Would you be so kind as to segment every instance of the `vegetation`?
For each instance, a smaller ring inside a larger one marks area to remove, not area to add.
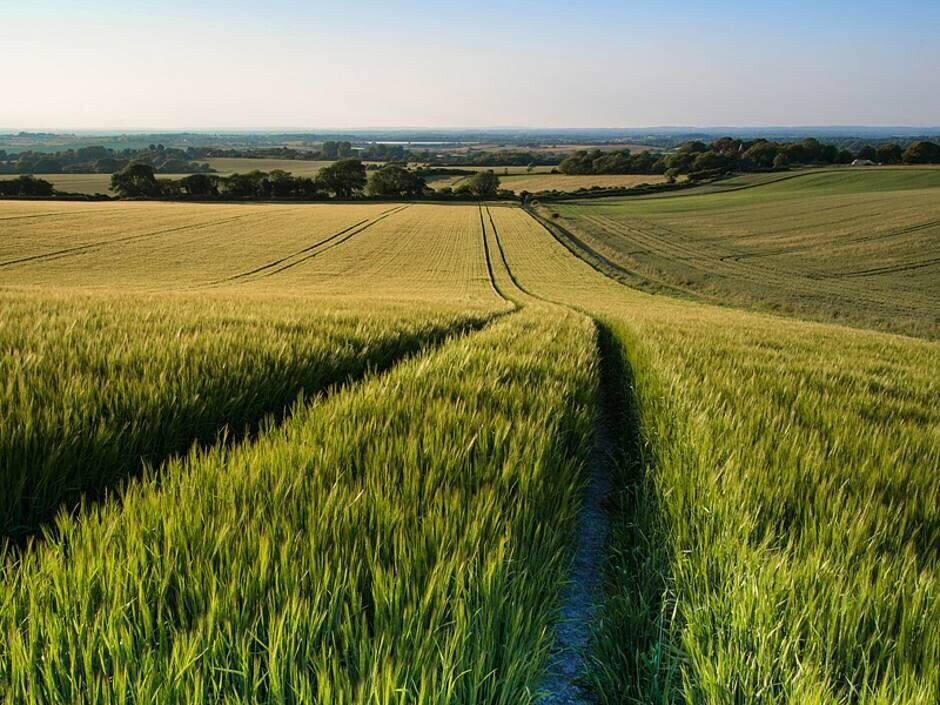
[[[611,547],[608,612],[596,641],[595,686],[603,702],[668,702],[931,703],[940,695],[932,673],[940,647],[933,625],[940,616],[937,599],[938,487],[938,416],[932,403],[940,361],[937,347],[905,339],[691,308],[638,316],[612,326],[617,354],[627,362],[622,394],[635,406],[637,417],[626,416],[625,437],[639,441],[625,448],[618,476],[620,520]]]
[[[477,173],[465,180],[461,181],[459,186],[455,190],[456,193],[460,193],[465,192],[477,197],[493,197],[498,194],[500,185],[500,178],[491,170],[485,170]]]
[[[940,145],[927,141],[915,142],[902,152],[901,147],[895,143],[882,144],[878,149],[868,146],[862,148],[857,154],[832,144],[825,144],[812,137],[791,143],[771,141],[765,139],[745,140],[728,137],[723,137],[708,144],[698,140],[688,141],[682,144],[673,152],[665,153],[618,151],[582,150],[564,159],[558,167],[561,172],[570,175],[601,174],[665,174],[669,172],[688,174],[693,178],[736,171],[743,172],[772,168],[779,169],[795,165],[820,165],[847,164],[858,158],[889,164],[917,164],[940,163]]]
[[[607,606],[596,637],[589,677],[601,702],[933,703],[940,695],[934,667],[940,655],[938,580],[940,435],[936,404],[940,350],[934,342],[783,319],[644,295],[618,285],[579,259],[517,209],[492,209],[501,244],[514,278],[527,292],[589,312],[603,322],[606,373],[620,455],[614,531],[609,554]]]
[[[554,191],[563,192],[574,192],[580,189],[600,189],[617,188],[622,189],[631,188],[645,184],[665,183],[666,177],[659,175],[630,174],[626,175],[578,175],[554,174],[537,174],[525,175],[519,175],[501,176],[501,186],[518,194],[524,191],[534,193]]]
[[[150,476],[88,519],[59,525],[62,536],[4,568],[0,621],[7,639],[0,651],[0,681],[18,702],[125,700],[156,697],[162,702],[229,701],[302,702],[338,698],[348,702],[372,702],[396,694],[425,703],[532,702],[530,685],[551,642],[544,627],[564,573],[564,549],[577,504],[578,475],[591,422],[593,329],[583,317],[551,318],[518,315],[429,357],[296,414],[282,429],[270,429],[252,444],[194,455],[167,468],[158,486]]]
[[[135,149],[128,148],[119,150],[95,145],[50,152],[36,151],[7,152],[0,150],[0,173],[38,173],[45,174],[68,173],[100,173],[109,174],[119,171],[134,162],[146,164],[159,173],[186,173],[211,171],[207,164],[194,161],[194,154],[179,148],[165,147],[161,144],[153,144],[145,148]]]
[[[539,212],[554,228],[565,231],[580,243],[580,249],[625,283],[652,291],[934,338],[940,337],[940,317],[937,312],[940,218],[940,169],[898,169],[809,171],[757,185],[728,185],[722,194],[685,190],[667,196],[554,205]]]
[[[46,180],[29,175],[24,175],[11,179],[0,179],[0,196],[51,196],[53,193],[53,184]]]
[[[606,455],[601,444],[589,455],[599,410],[610,432],[614,491],[605,503],[613,526],[602,565],[604,591],[583,678],[599,702],[868,704],[937,702],[940,460],[940,343],[861,328],[877,326],[933,338],[938,320],[933,243],[939,169],[901,167],[755,173],[638,197],[534,206],[535,212],[493,203],[95,203],[12,200],[0,204],[0,474],[18,493],[7,533],[43,532],[0,549],[0,702],[536,703],[557,620],[584,485]],[[330,173],[340,188],[404,192],[411,171],[396,165],[368,170],[353,160]],[[708,301],[782,311],[851,321],[856,329],[711,305]],[[495,171],[463,177],[467,197],[505,193]],[[269,173],[230,183],[273,190],[279,177]],[[221,199],[229,180],[188,179],[193,193],[214,183]]]
[[[426,182],[422,176],[400,165],[390,164],[371,172],[368,177],[367,194],[379,196],[389,196],[413,198],[424,194],[427,189]]]
[[[96,494],[115,481],[141,471],[141,461],[159,464],[168,455],[186,451],[194,441],[210,442],[227,427],[236,434],[270,414],[281,414],[301,394],[314,396],[339,383],[388,366],[395,359],[474,321],[451,315],[365,315],[311,311],[305,301],[262,301],[246,306],[216,297],[128,300],[111,297],[78,298],[6,296],[0,332],[0,357],[7,362],[0,374],[0,389],[4,390],[0,410],[0,537],[32,531],[65,501],[74,502],[82,491]]]

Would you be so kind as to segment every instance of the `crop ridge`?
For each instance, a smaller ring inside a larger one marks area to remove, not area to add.
[[[210,284],[224,283],[252,276],[277,266],[293,258],[307,253],[338,238],[363,225],[372,221],[377,222],[380,217],[402,209],[404,207],[394,207],[381,212],[374,218],[362,219],[303,248],[277,259],[249,270],[210,282]]]
[[[492,261],[483,215],[482,206],[478,205],[481,234],[485,261],[488,279],[491,287],[496,294],[505,301],[511,303],[515,306],[516,304],[510,300],[500,288],[496,281]]]
[[[295,413],[298,403],[315,403],[342,390],[356,386],[364,379],[390,370],[404,361],[488,326],[507,312],[497,311],[482,316],[467,316],[432,324],[409,335],[394,333],[374,342],[370,349],[370,355],[361,360],[348,360],[337,365],[335,370],[308,370],[313,373],[326,375],[320,387],[311,389],[292,386],[282,395],[240,419],[238,425],[233,425],[230,418],[217,417],[211,421],[211,428],[194,429],[189,436],[181,437],[163,452],[150,453],[143,457],[129,457],[123,469],[114,468],[108,477],[81,487],[79,491],[69,491],[46,509],[32,513],[27,523],[9,525],[8,520],[0,524],[0,546],[7,541],[15,549],[28,545],[31,539],[55,534],[55,526],[51,523],[64,509],[70,513],[82,512],[106,499],[111,500],[120,497],[120,488],[144,473],[151,475],[176,458],[188,452],[198,452],[217,445],[230,446],[255,437],[261,428],[281,426]],[[312,358],[310,364],[316,366],[321,361]],[[267,380],[258,378],[262,385]]]
[[[60,258],[66,256],[72,256],[112,245],[139,241],[158,236],[188,230],[196,230],[226,224],[249,216],[250,213],[236,216],[193,224],[188,224],[114,239],[95,242],[87,244],[0,262],[0,267],[6,267],[29,262]]]

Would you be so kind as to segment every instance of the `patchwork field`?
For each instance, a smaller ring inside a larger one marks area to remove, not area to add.
[[[205,161],[220,174],[245,173],[256,170],[266,171],[279,170],[287,171],[297,176],[316,176],[321,168],[333,162],[327,161],[265,158],[260,159],[252,158],[214,158]]]
[[[512,190],[516,192],[527,191],[531,193],[554,190],[568,192],[596,187],[603,188],[628,188],[644,184],[664,183],[665,179],[663,175],[577,175],[553,174],[519,175],[501,176],[501,187]]]
[[[690,297],[759,307],[777,297],[798,297],[812,315],[829,316],[833,300],[864,295],[927,337],[938,321],[931,264],[867,289],[842,290],[821,274],[930,259],[937,172],[900,170],[882,177],[813,175],[721,193],[552,206],[564,231],[552,232],[520,207],[373,203],[333,205],[0,202],[0,529],[0,702],[21,703],[201,702],[506,703],[559,702],[553,672],[568,659],[597,702],[935,703],[939,696],[940,546],[940,343],[712,305]],[[774,251],[763,288],[733,271],[711,289],[630,270],[641,235],[665,265],[704,269],[721,247],[742,255]]]
[[[790,314],[936,338],[940,330],[940,170],[933,168],[809,171],[782,178],[724,182],[724,192],[680,192],[658,197],[561,204],[541,213],[575,237],[587,256],[603,262],[626,283],[649,290]]]

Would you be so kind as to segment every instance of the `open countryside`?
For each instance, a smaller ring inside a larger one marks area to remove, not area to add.
[[[4,526],[11,537],[49,525],[53,533],[5,560],[3,681],[13,693],[71,700],[100,679],[102,655],[110,677],[134,692],[182,702],[202,692],[377,692],[393,684],[463,702],[530,699],[551,643],[549,635],[598,414],[616,431],[604,626],[592,641],[594,688],[610,700],[655,682],[674,698],[714,695],[710,663],[727,662],[743,694],[755,697],[769,679],[838,694],[837,681],[870,688],[887,673],[903,674],[889,697],[929,703],[937,693],[927,665],[936,651],[936,536],[938,346],[926,340],[780,318],[643,292],[606,276],[520,207],[500,204],[250,205],[18,202],[3,205],[4,344],[5,366]],[[878,171],[833,186],[822,176],[800,187],[800,198],[837,198],[878,189],[915,200],[940,184],[911,173],[897,190],[897,175]],[[336,659],[339,642],[376,665],[397,636],[416,625],[409,658],[358,675]],[[321,609],[341,615],[382,589],[384,607],[360,630],[318,622]],[[731,193],[656,199],[669,214],[722,212]],[[184,563],[139,552],[142,539],[154,535],[188,553]],[[193,633],[187,626],[202,613],[228,613],[239,600],[239,621]],[[78,641],[68,660],[30,657],[57,647],[45,635],[72,631]],[[148,623],[167,642],[206,654],[195,663],[149,646]],[[101,610],[107,622],[71,623],[53,606],[65,598],[78,611]],[[909,297],[908,281],[887,276],[880,297],[897,308]],[[626,206],[605,201],[565,205],[574,213],[619,214]],[[258,643],[267,655],[251,670],[212,675],[251,654]],[[845,634],[781,629],[782,624],[827,624],[837,619]],[[674,661],[651,660],[634,673],[630,656],[666,649]],[[769,184],[740,192],[765,205],[780,200]],[[467,639],[488,624],[502,624],[499,643]],[[689,630],[690,615],[725,625],[721,631]],[[276,652],[286,659],[277,687],[267,681]],[[364,545],[347,533],[363,522],[376,523]],[[56,518],[56,508],[82,496],[84,509]],[[288,539],[300,531],[332,537],[329,544]],[[452,582],[462,572],[491,576],[484,584]],[[728,575],[720,598],[702,575]],[[796,652],[831,666],[806,673]],[[106,370],[111,385],[85,387],[81,381]],[[164,603],[169,584],[190,595],[184,602]],[[449,644],[444,662],[425,651],[442,639]],[[277,425],[259,421],[292,405],[294,410]],[[319,390],[365,375],[317,402]],[[506,610],[509,603],[527,604],[525,623]],[[598,383],[606,386],[607,408],[592,404]],[[254,496],[252,515],[238,513],[244,492]],[[859,647],[872,655],[864,668],[853,657]],[[937,312],[924,303],[924,332]],[[399,466],[398,479],[372,471]],[[904,633],[920,636],[898,652]],[[214,442],[226,426],[237,436]],[[888,439],[905,435],[903,451]],[[351,573],[322,573],[331,564]],[[751,647],[768,656],[753,663]]]
[[[822,2],[538,4],[217,2],[152,4],[49,0],[7,4],[0,22],[0,585],[0,705],[938,705],[940,698],[940,46],[937,2],[901,0],[890,8]]]

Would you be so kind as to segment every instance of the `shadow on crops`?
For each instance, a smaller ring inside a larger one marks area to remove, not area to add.
[[[609,502],[611,529],[605,569],[605,601],[603,617],[592,644],[592,663],[588,674],[594,695],[600,703],[667,702],[681,701],[681,682],[678,670],[683,658],[679,641],[680,629],[675,608],[670,545],[658,489],[654,482],[656,466],[653,439],[645,438],[641,418],[643,400],[638,397],[634,371],[625,353],[625,344],[607,324],[598,321],[602,382],[607,390],[604,400],[614,451],[611,465],[613,492]]]
[[[173,459],[189,451],[217,444],[232,445],[255,438],[260,431],[285,423],[294,411],[313,401],[356,383],[368,375],[382,373],[405,359],[439,346],[447,340],[477,331],[505,314],[499,313],[487,318],[464,320],[457,324],[434,326],[411,335],[393,336],[359,355],[325,361],[319,356],[252,379],[250,389],[240,397],[254,400],[232,409],[222,376],[217,389],[206,388],[201,396],[216,402],[189,408],[174,407],[172,415],[131,423],[137,409],[120,409],[113,414],[112,432],[105,440],[79,435],[34,436],[28,448],[8,449],[7,457],[0,458],[0,472],[19,473],[24,479],[18,499],[4,501],[0,513],[0,554],[22,551],[36,538],[56,536],[56,518],[63,515],[72,520],[92,506],[105,500],[120,501],[124,484],[140,477],[147,467],[155,468],[152,482],[159,483],[160,469]],[[76,478],[71,487],[42,484],[41,475],[28,469],[49,461],[68,469],[68,477]]]

